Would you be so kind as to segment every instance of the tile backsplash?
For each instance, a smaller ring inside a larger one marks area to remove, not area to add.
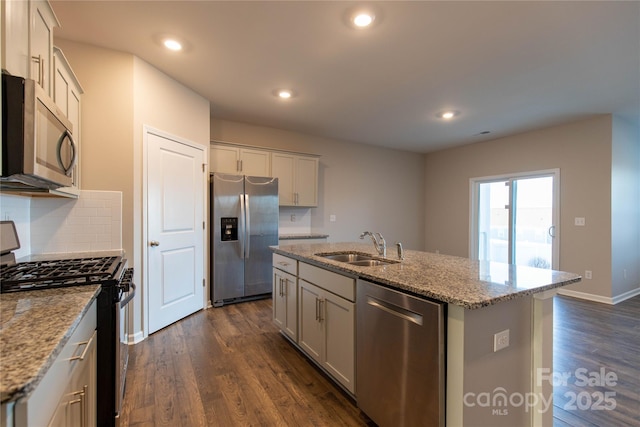
[[[308,208],[280,207],[279,212],[279,234],[303,234],[311,232],[311,210]]]
[[[7,194],[0,194],[0,219],[14,221],[20,244],[20,249],[13,252],[17,258],[31,254],[30,241],[30,197],[18,196]]]
[[[31,254],[77,252],[118,249],[122,248],[122,192],[82,190],[78,199],[52,198],[34,197],[30,199],[28,214],[28,234],[20,230],[26,228],[22,225],[18,230],[21,242],[26,238],[22,234],[27,234]],[[2,218],[9,215],[15,216],[13,205],[18,202],[3,195],[1,201]],[[15,256],[27,255],[20,252]],[[15,219],[17,226],[19,221]]]

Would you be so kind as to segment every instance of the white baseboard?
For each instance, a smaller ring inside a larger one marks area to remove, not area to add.
[[[140,342],[144,339],[144,335],[142,331],[139,331],[138,333],[132,334],[129,335],[128,340],[129,345],[136,344]]]
[[[637,288],[624,293],[613,298],[613,304],[617,304],[621,302],[636,296],[640,294],[640,287]]]
[[[581,299],[612,305],[614,305],[633,297],[640,295],[640,287],[612,298],[599,295],[563,289],[559,290],[558,294]]]

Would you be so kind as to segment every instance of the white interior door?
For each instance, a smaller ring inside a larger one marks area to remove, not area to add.
[[[147,200],[148,316],[149,334],[156,331],[198,310],[203,308],[204,294],[203,242],[204,234],[203,224],[204,190],[204,150],[152,133],[147,133]]]

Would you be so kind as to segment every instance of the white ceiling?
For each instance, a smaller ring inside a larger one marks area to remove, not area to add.
[[[421,152],[486,140],[603,113],[621,114],[636,119],[640,113],[640,1],[589,2],[459,1],[390,1],[369,3],[377,10],[374,28],[358,31],[345,24],[347,11],[362,3],[330,1],[176,1],[50,1],[63,27],[55,30],[55,36],[135,54],[210,100],[213,117],[287,129],[331,138]],[[162,34],[174,35],[188,42],[188,48],[179,54],[166,51],[157,41]],[[285,102],[272,96],[274,88],[293,88],[299,95]],[[445,122],[435,117],[437,112],[449,107],[462,112],[454,121]]]

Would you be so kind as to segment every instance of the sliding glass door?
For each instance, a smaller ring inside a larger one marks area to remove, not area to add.
[[[472,205],[470,255],[475,259],[516,264],[549,269],[558,267],[558,191],[559,171],[555,170],[519,175],[471,179]]]

